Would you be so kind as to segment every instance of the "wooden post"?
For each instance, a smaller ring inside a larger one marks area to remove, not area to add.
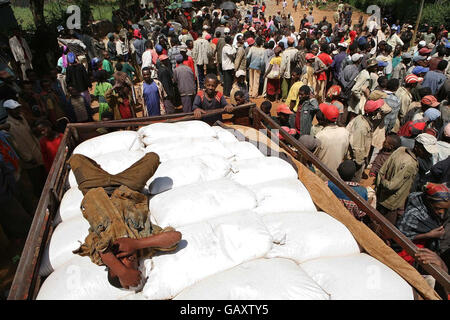
[[[418,16],[417,19],[411,44],[411,46],[414,46],[415,44],[417,34],[418,30],[418,29],[422,15],[423,8],[424,4],[424,0],[421,0],[421,3]]]

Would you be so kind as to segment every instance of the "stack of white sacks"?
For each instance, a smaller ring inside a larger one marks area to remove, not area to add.
[[[88,257],[81,257],[72,253],[84,240],[88,233],[89,224],[83,217],[79,207],[83,197],[71,172],[69,179],[70,188],[64,195],[56,220],[57,226],[45,251],[40,271],[41,275],[47,276],[38,294],[38,299],[248,299],[306,299],[316,300],[339,299],[413,299],[412,288],[396,273],[375,259],[361,252],[358,244],[345,226],[325,213],[317,211],[307,190],[297,177],[297,173],[291,165],[276,157],[266,157],[251,143],[238,141],[233,134],[219,127],[211,127],[200,120],[170,124],[160,123],[141,128],[138,132],[126,131],[115,132],[86,141],[78,146],[74,152],[88,156],[98,162],[105,171],[116,174],[126,169],[149,152],[155,152],[160,156],[161,164],[156,173],[148,182],[146,190],[151,196],[149,204],[152,222],[162,227],[172,226],[182,233],[182,240],[175,253],[163,253],[141,262],[141,270],[147,280],[141,292],[117,289],[108,283],[105,268],[93,264]]]

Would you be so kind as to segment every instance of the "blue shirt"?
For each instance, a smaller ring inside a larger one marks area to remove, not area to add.
[[[428,71],[425,76],[421,86],[424,88],[428,86],[431,90],[433,95],[436,95],[439,90],[445,82],[447,78],[446,77],[442,72],[432,71]]]
[[[160,99],[158,87],[155,82],[148,84],[145,81],[143,84],[143,96],[144,100],[147,110],[149,116],[159,116],[161,115],[160,110]]]
[[[328,186],[336,196],[338,199],[351,201],[352,200],[333,183],[334,182],[328,181]],[[365,200],[367,201],[368,200],[368,196],[367,189],[359,185],[356,186],[351,184],[349,186]]]
[[[331,67],[334,73],[336,79],[339,79],[340,72],[342,71],[341,68],[342,62],[346,59],[347,55],[348,54],[344,51],[343,51],[339,53],[334,57],[333,62],[331,65]]]

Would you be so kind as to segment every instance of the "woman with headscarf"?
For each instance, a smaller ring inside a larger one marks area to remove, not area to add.
[[[278,100],[281,93],[281,87],[280,72],[282,59],[280,56],[282,50],[278,45],[274,50],[275,56],[271,58],[269,65],[265,73],[264,78],[267,78],[267,87],[266,91],[269,98],[269,100],[273,101]]]
[[[69,50],[67,46],[63,46],[62,51],[62,55],[59,59],[56,65],[62,68],[62,72],[60,73],[65,74],[66,72],[66,68],[69,66],[68,59]]]
[[[441,241],[448,232],[448,209],[450,206],[450,192],[447,186],[441,184],[427,183],[424,188],[424,192],[419,192],[411,193],[408,198],[406,208],[404,213],[399,219],[397,223],[398,229],[407,237],[420,248],[428,248],[439,253],[441,250]],[[403,250],[399,254],[408,262],[412,264],[415,260]]]

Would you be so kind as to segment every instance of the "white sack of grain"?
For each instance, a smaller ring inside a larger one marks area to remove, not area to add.
[[[227,149],[216,139],[212,137],[192,138],[187,138],[184,137],[180,138],[168,138],[160,139],[145,148],[145,153],[154,152],[158,154],[161,162],[164,162],[172,160],[180,160],[184,158],[196,157],[209,154],[213,154],[228,159],[232,159],[233,154]]]
[[[49,242],[44,251],[41,262],[39,273],[42,276],[46,276],[73,258],[76,255],[71,251],[78,249],[88,235],[90,226],[88,221],[82,217],[76,217],[74,218],[60,223],[55,229]]]
[[[169,161],[161,163],[154,175],[147,183],[150,195],[156,195],[166,190],[166,186],[167,184],[165,178],[168,178],[170,189],[184,186],[196,183],[217,180],[226,177],[231,170],[231,165],[225,158],[212,154]]]
[[[73,187],[66,191],[61,201],[59,209],[55,217],[54,221],[54,225],[56,225],[63,221],[66,221],[78,217],[82,217],[82,213],[80,207],[82,201],[84,197],[81,191],[77,187]]]
[[[228,130],[223,128],[219,126],[212,126],[211,128],[215,131],[217,139],[223,144],[230,143],[238,142],[238,140],[233,133],[232,130]]]
[[[271,213],[288,212],[292,211],[299,212],[313,212],[317,210],[308,191],[301,181],[295,178],[288,178],[286,179],[282,179],[274,180],[258,184],[248,186],[256,195],[258,204],[254,211],[261,214]]]
[[[247,262],[228,270],[209,277],[194,285],[186,289],[177,296],[174,300],[329,300],[329,295],[320,288],[295,262],[285,259],[276,259],[259,259]]]
[[[348,229],[341,223],[324,212],[294,212],[290,213],[285,213],[267,214],[262,218],[274,240],[274,244],[272,249],[267,255],[268,258],[274,258],[278,257],[292,259],[298,263],[302,263],[310,260],[329,257],[344,256],[356,254],[360,252],[358,244]]]
[[[251,190],[228,179],[222,179],[208,182],[202,182],[174,189],[157,195],[152,198],[149,203],[150,212],[159,226],[168,226],[177,227],[203,221],[224,215],[255,208],[257,203],[255,195]]]
[[[183,121],[175,123],[157,123],[146,126],[139,129],[137,133],[141,138],[143,143],[148,146],[159,141],[160,140],[164,140],[168,138],[204,138],[208,137],[212,138],[216,137],[216,133],[207,123],[200,121],[194,120],[196,121]]]
[[[143,289],[144,295],[149,299],[171,299],[188,287],[210,276],[239,265],[244,262],[263,257],[270,249],[272,245],[272,239],[260,217],[251,212],[242,212],[221,217],[177,228],[182,234],[182,239],[177,250],[173,253],[162,253],[145,261],[149,278]]]
[[[303,270],[329,294],[332,300],[413,300],[413,289],[407,282],[396,273],[385,265],[367,254],[362,253],[343,257],[326,258],[309,261],[300,265]]]
[[[117,131],[110,133],[106,134],[87,140],[83,142],[74,149],[73,154],[80,154],[92,158],[108,153],[120,151],[134,151],[141,150],[144,146],[140,140],[137,132],[133,131]]]
[[[265,157],[258,149],[256,146],[249,142],[244,141],[242,142],[225,143],[224,146],[233,154],[234,158],[233,160],[238,161],[253,159],[260,159]]]
[[[234,181],[243,185],[253,185],[279,179],[297,178],[297,173],[289,163],[277,157],[265,157],[258,159],[253,159],[237,161],[232,163],[232,171],[229,177]]]
[[[94,264],[89,257],[82,257],[74,254],[74,257],[65,264],[61,266],[48,276],[43,283],[37,296],[37,300],[118,300],[134,294],[134,290],[118,289],[111,285],[108,281],[106,267]]]

